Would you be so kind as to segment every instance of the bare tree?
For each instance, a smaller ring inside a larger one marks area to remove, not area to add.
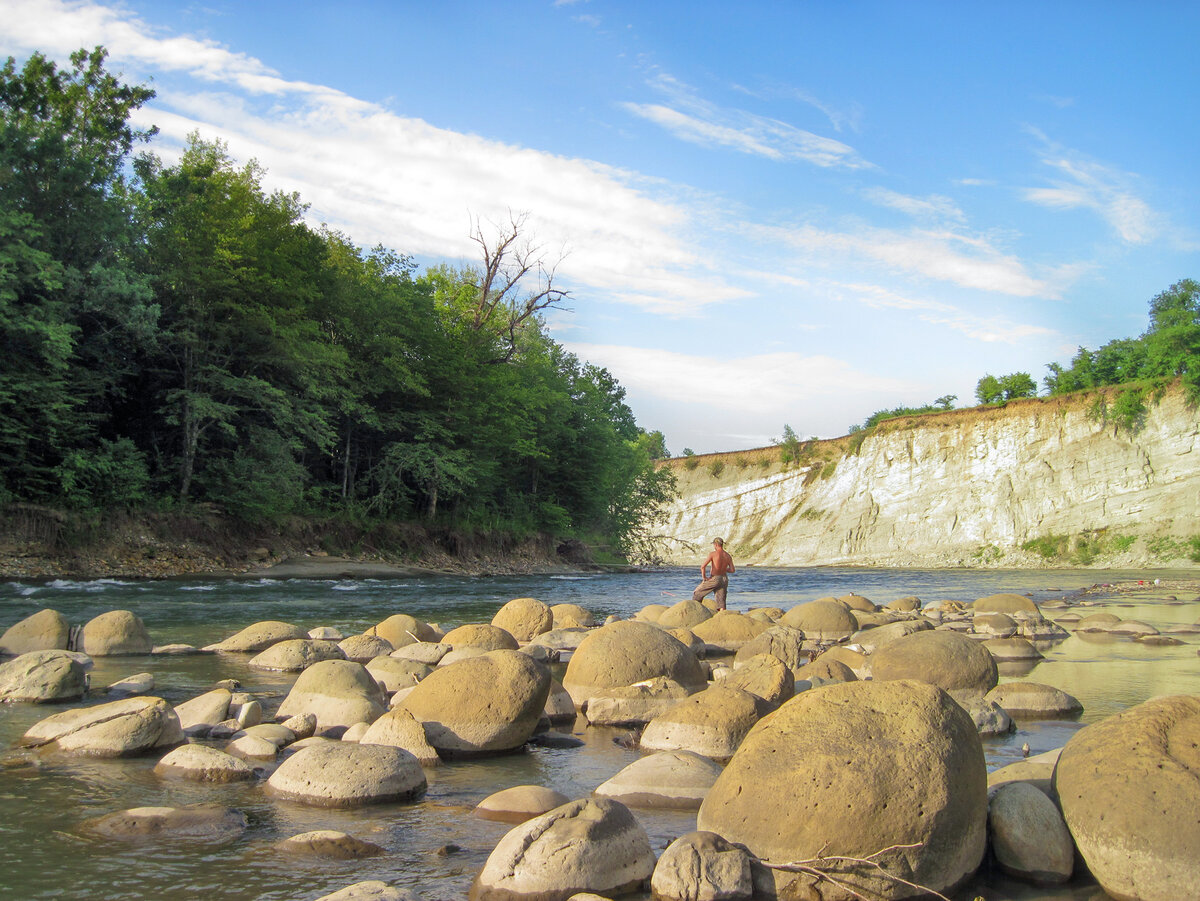
[[[561,254],[553,263],[547,264],[543,246],[534,244],[525,233],[529,213],[514,214],[510,211],[507,224],[490,223],[495,229],[495,236],[490,238],[476,218],[471,239],[480,247],[482,268],[477,297],[473,306],[473,329],[492,331],[501,341],[501,355],[491,362],[502,363],[510,361],[516,352],[518,333],[525,323],[547,309],[556,308],[568,298],[569,292],[554,285],[557,268],[565,255]]]

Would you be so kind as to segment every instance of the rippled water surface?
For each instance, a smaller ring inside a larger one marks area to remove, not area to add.
[[[585,744],[579,749],[531,748],[520,754],[430,768],[428,793],[421,802],[334,812],[266,799],[256,783],[216,786],[160,780],[152,773],[154,758],[102,762],[43,755],[31,766],[0,769],[0,897],[130,899],[312,899],[358,880],[377,879],[420,891],[428,901],[464,897],[471,880],[508,826],[475,819],[471,808],[489,793],[515,784],[549,785],[572,797],[583,796],[639,756],[616,742],[623,730],[588,728],[581,719],[572,730]],[[156,643],[210,644],[255,621],[278,618],[308,628],[331,625],[350,635],[400,611],[448,628],[466,622],[488,621],[501,604],[514,597],[533,596],[552,604],[572,601],[602,615],[629,615],[648,603],[670,603],[690,595],[698,572],[691,568],[639,574],[476,578],[436,577],[389,580],[70,582],[0,584],[0,631],[41,608],[53,607],[77,624],[110,609],[131,609],[144,619]],[[1078,571],[942,571],[823,569],[743,569],[731,587],[730,608],[787,607],[813,598],[857,592],[879,603],[913,594],[927,603],[1011,591],[1046,601],[1098,582],[1188,574]],[[1050,649],[1028,678],[1060,687],[1084,701],[1084,724],[1162,693],[1200,694],[1196,637],[1177,647],[1146,646],[1122,639],[1074,636]],[[92,817],[135,806],[172,806],[216,801],[245,812],[251,828],[229,843],[126,844],[92,838],[80,825]],[[102,686],[134,672],[153,672],[157,694],[176,704],[221,680],[234,677],[271,705],[282,699],[294,677],[249,670],[245,656],[97,658],[91,682]],[[387,855],[364,861],[305,860],[277,853],[272,844],[297,832],[337,828],[386,847]],[[1095,599],[1099,608],[1161,627],[1195,622],[1200,615],[1193,593],[1173,598],[1166,591]],[[1026,741],[1034,753],[1062,745],[1079,723],[1023,723],[1018,733],[984,742],[990,769],[1018,758]],[[1097,888],[1081,883],[1051,892],[988,877],[962,894],[967,899],[1093,899]],[[62,706],[4,705],[0,707],[0,755],[28,728]],[[693,813],[638,811],[657,850],[696,825]]]

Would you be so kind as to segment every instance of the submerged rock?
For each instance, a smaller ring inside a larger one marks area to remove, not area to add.
[[[165,778],[176,778],[199,782],[223,783],[252,780],[255,776],[255,769],[244,761],[225,752],[201,744],[187,744],[172,750],[162,758],[154,768],[155,774]]]
[[[384,848],[371,842],[359,839],[344,832],[333,830],[316,830],[289,837],[275,844],[274,848],[281,852],[309,857],[324,858],[338,860],[352,860],[368,858],[387,853]]]
[[[426,788],[426,778],[416,758],[403,749],[389,746],[325,742],[309,746],[288,757],[271,776],[267,784],[268,794],[306,804],[323,807],[351,807],[383,802],[411,800],[423,794]]]
[[[680,809],[699,809],[704,798],[722,772],[722,767],[710,759],[690,751],[677,750],[658,752],[644,757],[627,766],[594,790],[594,794],[616,800],[633,807]]]
[[[559,792],[539,785],[521,785],[499,791],[488,796],[475,807],[474,815],[483,819],[514,823],[521,823],[568,803],[571,799]]]
[[[83,756],[112,757],[132,756],[171,747],[186,740],[173,709],[160,698],[135,697],[86,708],[65,711],[42,720],[29,729],[20,740],[25,747],[47,747],[64,752]]]
[[[87,830],[108,838],[128,840],[173,840],[225,841],[240,835],[248,825],[245,814],[216,804],[201,804],[185,807],[142,807],[120,811],[92,820],[84,825]]]

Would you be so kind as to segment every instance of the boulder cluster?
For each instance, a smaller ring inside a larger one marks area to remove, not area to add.
[[[1068,634],[1026,596],[1006,595],[927,606],[910,597],[880,607],[858,594],[806,602],[788,610],[718,611],[698,601],[646,606],[631,619],[604,622],[587,609],[520,598],[503,605],[489,623],[466,623],[448,631],[399,612],[359,635],[261,621],[208,648],[152,647],[145,626],[129,611],[111,611],[74,630],[59,613],[46,609],[10,627],[0,639],[0,699],[56,704],[96,694],[88,679],[92,656],[190,652],[241,655],[249,668],[300,673],[279,706],[228,681],[175,706],[151,695],[154,680],[144,673],[106,687],[110,700],[52,714],[28,729],[20,743],[43,753],[113,757],[154,754],[158,778],[206,783],[251,782],[278,802],[330,808],[419,801],[427,787],[427,768],[467,758],[521,752],[530,742],[579,742],[545,729],[557,721],[624,727],[642,756],[578,799],[538,785],[511,787],[481,801],[475,815],[512,824],[476,875],[469,897],[478,901],[579,901],[647,891],[656,899],[852,898],[899,899],[955,891],[988,861],[1016,878],[1041,885],[1065,882],[1081,860],[1110,896],[1138,901],[1200,897],[1200,697],[1159,698],[1078,731],[1062,749],[987,774],[981,736],[1010,730],[1014,721],[1077,717],[1083,708],[1070,694],[1025,678],[1048,646]],[[244,814],[212,804],[116,811],[82,825],[103,837],[223,841],[247,828]],[[282,841],[279,850],[345,860],[386,853],[384,848],[343,833],[317,830]],[[679,837],[657,857],[633,809],[695,810],[697,831]],[[417,898],[379,881],[349,885],[331,898]],[[1077,626],[1119,632],[1108,619],[1058,617]],[[1126,624],[1130,641],[1149,634]]]

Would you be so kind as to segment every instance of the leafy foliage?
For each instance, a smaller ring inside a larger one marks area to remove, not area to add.
[[[435,522],[441,525],[595,538],[630,555],[652,556],[654,539],[642,525],[675,491],[663,435],[638,429],[622,388],[607,370],[579,361],[546,335],[540,314],[567,297],[517,215],[489,234],[477,223],[473,236],[482,253],[479,268],[438,266],[419,274],[410,258],[384,248],[364,250],[340,233],[309,227],[299,196],[265,190],[260,166],[235,164],[224,144],[191,135],[176,163],[145,153],[129,164],[135,146],[154,132],[133,129],[130,117],[154,92],[121,84],[104,69],[105,53],[99,49],[76,53],[65,71],[36,53],[20,69],[11,58],[0,72],[0,340],[6,359],[0,371],[0,499],[96,508],[145,504],[212,504],[251,522],[295,514]]]
[[[981,404],[992,404],[1001,403],[1020,398],[1037,396],[1037,385],[1028,372],[1015,372],[998,377],[987,374],[978,381],[975,395]]]

